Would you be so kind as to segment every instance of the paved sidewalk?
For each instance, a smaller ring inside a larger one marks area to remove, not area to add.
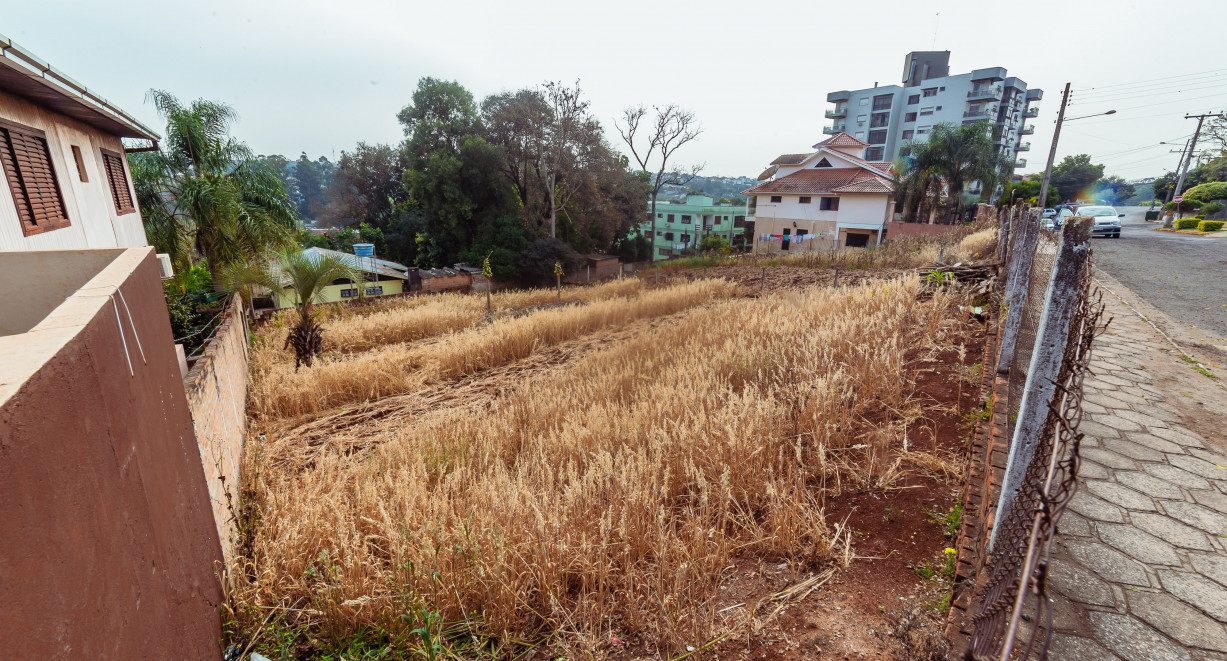
[[[1196,416],[1198,399],[1227,398],[1227,391],[1190,368],[1154,329],[1105,291],[1108,315],[1114,317],[1109,332],[1096,340],[1091,364],[1093,375],[1085,384],[1084,447],[1079,489],[1060,524],[1049,569],[1055,633],[1049,659],[1155,661],[1176,660],[1227,660],[1227,468],[1227,453],[1209,437],[1215,428],[1224,431],[1216,436],[1227,439],[1227,422],[1212,412]],[[1206,426],[1207,416],[1218,426]]]

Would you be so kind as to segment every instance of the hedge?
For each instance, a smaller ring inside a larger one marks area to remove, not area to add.
[[[1199,222],[1205,222],[1190,218],[1188,219],[1179,219],[1174,222],[1174,228],[1178,230],[1182,230],[1197,229]]]
[[[1202,211],[1207,215],[1212,215],[1217,213],[1223,209],[1225,205],[1220,202],[1212,202],[1203,206]]]
[[[1186,198],[1179,204],[1180,208],[1180,211],[1185,212],[1197,210],[1202,207],[1202,202],[1198,200],[1193,200]],[[1164,209],[1168,211],[1172,211],[1176,209],[1177,203],[1173,202],[1169,202],[1164,205]]]
[[[1212,232],[1221,230],[1226,222],[1224,221],[1203,220],[1198,223],[1197,230],[1204,232]]]
[[[1183,193],[1183,196],[1186,201],[1196,201],[1207,202],[1218,199],[1227,199],[1227,182],[1207,182],[1191,188]]]

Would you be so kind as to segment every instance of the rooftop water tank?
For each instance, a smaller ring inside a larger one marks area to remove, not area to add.
[[[370,243],[355,243],[353,246],[353,251],[356,256],[365,257],[372,257],[374,253],[374,244]]]

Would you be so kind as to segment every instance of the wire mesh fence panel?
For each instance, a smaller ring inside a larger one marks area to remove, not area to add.
[[[1037,333],[1045,306],[1049,282],[1057,255],[1059,245],[1056,237],[1043,230],[1037,242],[1027,285],[1025,303],[1019,312],[1021,319],[1010,363],[1007,400],[1009,415],[1009,426],[1007,431],[1012,431],[1019,409]],[[1014,309],[1007,314],[1015,314]]]
[[[1053,390],[1034,451],[1017,492],[994,531],[990,573],[975,616],[971,639],[964,658],[982,661],[1016,658],[1045,659],[1051,635],[1050,602],[1045,593],[1049,554],[1058,521],[1076,488],[1081,436],[1078,430],[1082,414],[1082,382],[1087,374],[1093,339],[1106,328],[1102,320],[1103,308],[1098,292],[1092,292],[1089,247],[1077,272],[1075,295],[1062,344],[1059,366],[1053,379]],[[1051,240],[1040,240],[1034,274],[1050,274],[1058,253]],[[1040,290],[1040,315],[1044,299],[1068,294],[1051,290],[1043,280],[1031,283],[1031,291]],[[1011,386],[1018,372],[1025,372],[1033,353],[1020,345],[1016,355],[1026,356],[1021,366],[1011,366]],[[1034,347],[1037,330],[1041,324],[1036,318],[1028,343]]]

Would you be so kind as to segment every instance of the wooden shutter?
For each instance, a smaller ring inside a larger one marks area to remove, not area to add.
[[[3,121],[0,125],[0,159],[17,211],[24,235],[28,236],[65,227],[70,225],[61,191],[54,170],[45,134],[39,130]]]
[[[123,156],[113,151],[101,149],[104,164],[117,214],[122,215],[135,212],[135,208],[131,194],[124,166]]]

